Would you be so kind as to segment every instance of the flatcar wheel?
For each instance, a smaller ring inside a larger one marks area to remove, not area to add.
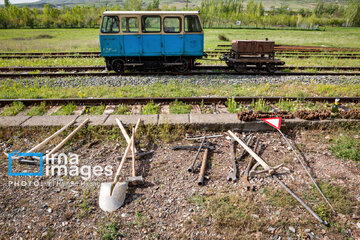
[[[189,70],[189,64],[188,60],[187,60],[183,58],[179,58],[174,62],[178,63],[182,63],[182,65],[175,66],[175,71],[180,72],[185,72]]]
[[[256,65],[256,69],[257,71],[261,71],[262,69],[262,64],[261,63],[257,63]]]
[[[245,72],[246,68],[246,65],[243,63],[234,63],[234,70],[239,73]]]
[[[120,73],[124,72],[124,61],[120,60],[114,60],[112,63],[112,68],[115,72]]]
[[[273,63],[268,63],[266,66],[266,70],[271,73],[275,72],[276,68],[275,64]]]

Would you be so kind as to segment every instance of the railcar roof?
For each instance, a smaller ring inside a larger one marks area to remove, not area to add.
[[[199,12],[197,11],[106,11],[102,13],[105,15],[126,15],[124,14],[132,15],[136,14],[141,15],[150,14],[150,15],[175,14],[199,14]]]

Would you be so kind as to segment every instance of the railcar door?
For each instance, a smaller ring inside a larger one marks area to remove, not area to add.
[[[121,44],[119,32],[120,32],[119,17],[117,16],[104,16],[102,22],[100,37],[101,55],[104,56],[118,56],[121,52]]]
[[[162,45],[161,24],[161,17],[157,15],[156,16],[150,15],[145,15],[141,17],[142,39],[142,55],[145,56],[161,56],[162,54]]]
[[[183,35],[182,22],[182,18],[178,16],[165,16],[163,19],[163,53],[167,56],[179,56],[183,55]]]
[[[184,31],[185,29],[184,38],[184,51],[185,55],[192,56],[202,56],[203,54],[204,40],[204,36],[200,21],[197,15],[186,15],[184,18]]]
[[[140,56],[141,54],[141,36],[139,32],[139,18],[136,16],[123,16],[121,19],[122,25],[123,41],[124,51],[124,55],[127,56]]]

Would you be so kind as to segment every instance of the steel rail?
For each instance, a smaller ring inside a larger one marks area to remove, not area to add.
[[[6,79],[21,78],[47,77],[66,77],[89,76],[105,77],[108,76],[116,76],[120,77],[125,76],[186,76],[225,75],[233,75],[237,76],[242,75],[250,75],[259,76],[257,75],[265,76],[263,75],[270,76],[359,76],[360,72],[277,72],[273,73],[261,72],[252,72],[238,73],[233,71],[229,69],[229,71],[217,72],[192,71],[190,72],[131,72],[119,74],[118,73],[98,72],[68,72],[60,73],[56,72],[32,73],[0,73],[0,78]]]
[[[62,105],[70,103],[77,105],[113,105],[126,104],[130,105],[141,104],[146,104],[150,102],[153,102],[157,104],[170,104],[176,100],[181,101],[188,104],[222,104],[226,102],[230,97],[139,97],[135,98],[63,98],[41,99],[0,99],[0,106],[8,105],[16,101],[22,102],[25,106],[35,105],[44,102],[48,105]],[[289,96],[287,97],[273,97],[259,96],[257,97],[233,97],[236,102],[248,103],[254,101],[261,99],[270,102],[277,102],[281,99],[285,100],[286,99],[294,101],[298,100],[299,101],[324,102],[334,102],[336,98],[339,98],[341,102],[347,102],[360,103],[360,97],[306,97],[302,98]]]
[[[0,59],[10,59],[39,58],[43,59],[56,58],[100,58],[102,57],[100,52],[96,52],[72,53],[60,52],[62,53],[24,53],[4,54],[0,53]],[[288,58],[308,58],[312,57],[323,58],[330,58],[330,57],[342,59],[356,59],[360,58],[360,54],[352,53],[326,53],[322,54],[318,52],[295,53],[293,52],[280,52],[276,55],[279,57]],[[228,51],[207,51],[208,56],[217,56],[230,52]]]
[[[52,67],[0,67],[0,72],[10,72],[33,71],[54,72],[63,71],[93,71],[106,70],[106,66],[75,66],[77,67],[69,66],[54,66]],[[292,70],[296,69],[303,70],[309,69],[326,70],[359,70],[360,72],[360,67],[344,66],[332,67],[334,66],[278,66],[277,69],[288,69]],[[220,70],[229,69],[229,67],[225,65],[198,65],[193,68],[199,70]]]

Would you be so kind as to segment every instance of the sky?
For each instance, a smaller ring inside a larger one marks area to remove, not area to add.
[[[38,1],[40,0],[10,0],[10,3],[14,4],[21,3],[29,3]],[[4,4],[4,0],[0,0],[0,4]]]

